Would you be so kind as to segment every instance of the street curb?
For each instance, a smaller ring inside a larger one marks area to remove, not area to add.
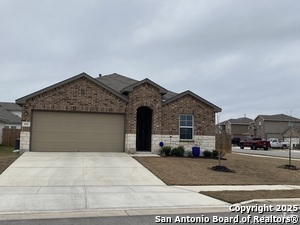
[[[261,204],[278,205],[283,205],[281,204],[288,205],[300,205],[300,198],[283,198],[281,199],[255,199],[242,202],[235,204],[244,205],[250,205]]]
[[[230,204],[228,202],[228,206],[218,206],[196,207],[170,208],[144,208],[112,209],[108,209],[72,211],[41,211],[19,212],[0,212],[0,221],[11,220],[23,220],[46,219],[58,219],[77,218],[100,217],[134,216],[153,215],[164,215],[173,214],[178,215],[182,214],[217,213],[223,213],[230,212],[229,208]],[[255,199],[238,203],[232,205],[260,205],[264,204],[271,205],[300,205],[300,198],[292,198],[290,199]]]
[[[174,208],[165,208],[145,209],[147,208],[141,209],[119,209],[117,210],[113,209],[81,211],[46,211],[40,212],[35,211],[29,212],[0,212],[0,221],[9,220],[21,220],[44,219],[58,219],[77,218],[100,217],[132,216],[153,215],[184,214],[211,213],[229,212],[229,206],[206,206],[208,207]]]
[[[261,154],[249,153],[245,152],[245,153],[236,152],[232,152],[232,154],[244,155],[256,157],[267,158],[282,159],[286,160],[287,159],[289,158],[287,157],[276,156],[272,156],[265,154]],[[300,161],[300,159],[294,158],[291,159],[294,161]]]

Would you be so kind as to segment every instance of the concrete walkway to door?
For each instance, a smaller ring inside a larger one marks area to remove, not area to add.
[[[0,213],[17,212],[73,211],[103,210],[150,209],[188,208],[207,207],[228,207],[227,203],[202,195],[190,190],[186,190],[181,188],[168,186],[126,153],[93,153],[71,152],[26,152],[5,171],[0,176]]]

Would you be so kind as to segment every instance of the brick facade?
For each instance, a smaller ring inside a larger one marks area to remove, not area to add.
[[[128,95],[129,101],[127,107],[126,118],[126,122],[127,128],[126,133],[131,133],[135,134],[136,132],[136,123],[137,109],[140,107],[144,106],[149,107],[152,111],[152,133],[155,134],[157,133],[160,134],[161,126],[161,117],[162,99],[158,89],[156,87],[152,86],[147,83],[144,83],[137,87],[131,92]]]
[[[163,105],[162,110],[162,134],[179,134],[179,114],[190,114],[194,115],[194,135],[215,135],[215,113],[213,108],[209,106],[190,95],[186,95],[181,98],[175,100],[169,103]]]
[[[32,110],[42,110],[61,111],[94,112],[117,113],[125,113],[126,109],[127,102],[117,96],[89,80],[83,77],[63,85],[59,87],[53,89],[29,99],[26,102],[22,107],[22,121],[31,121],[31,114]]]

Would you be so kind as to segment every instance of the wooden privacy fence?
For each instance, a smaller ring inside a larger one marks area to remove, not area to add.
[[[8,146],[12,146],[13,147],[15,143],[16,138],[17,139],[20,139],[20,131],[22,130],[18,129],[15,129],[3,128],[2,137],[2,145]]]
[[[231,141],[231,135],[227,134],[216,134],[216,150],[221,151],[225,153],[231,153],[232,148]]]

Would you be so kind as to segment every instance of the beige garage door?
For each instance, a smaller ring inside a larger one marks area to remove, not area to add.
[[[111,114],[60,112],[34,111],[32,119],[31,146],[31,151],[88,151],[111,152],[120,152],[124,151],[124,115],[120,114]]]

